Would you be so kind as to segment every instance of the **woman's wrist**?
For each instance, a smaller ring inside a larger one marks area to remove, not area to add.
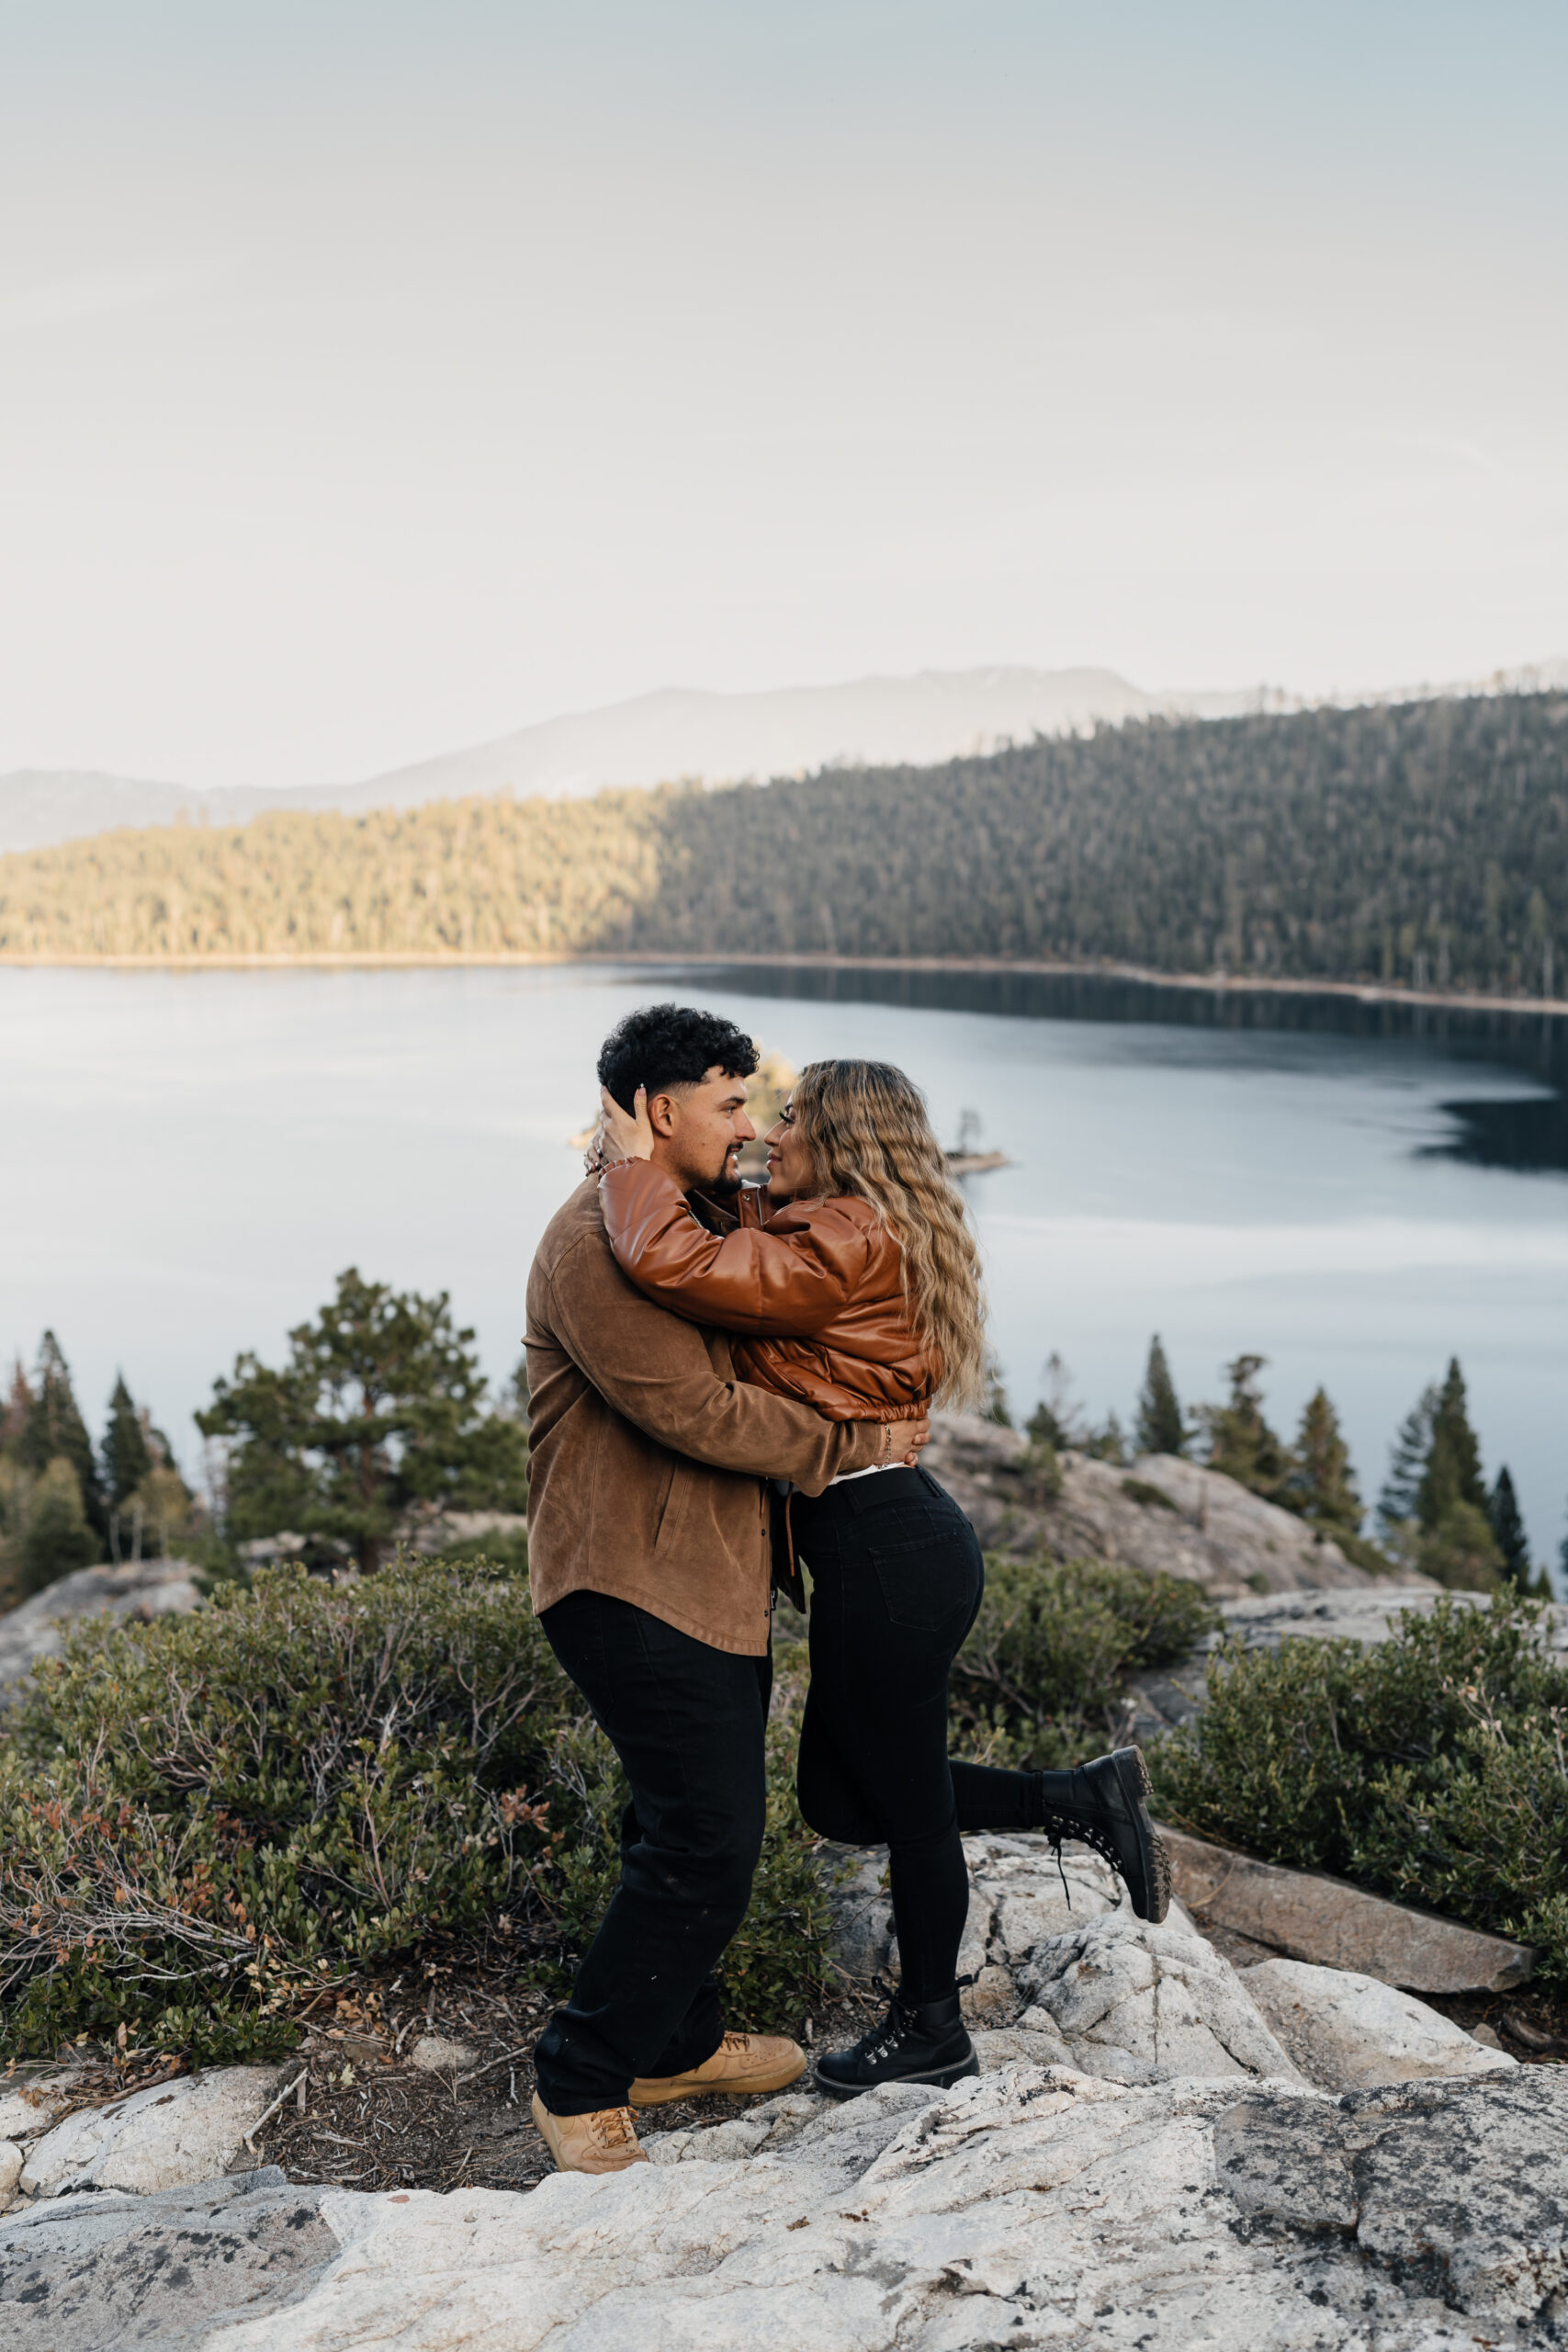
[[[892,1423],[883,1422],[881,1442],[877,1468],[886,1468],[891,1464],[893,1429]]]

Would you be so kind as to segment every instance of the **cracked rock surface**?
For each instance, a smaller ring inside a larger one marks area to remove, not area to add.
[[[949,2092],[876,2094],[837,2109],[789,2094],[621,2176],[552,2177],[529,2194],[471,2190],[395,2198],[259,2188],[198,2223],[251,2234],[246,2257],[226,2266],[229,2308],[190,2301],[161,2333],[109,2337],[166,2352],[354,2352],[375,2344],[405,2352],[968,2352],[987,2346],[1162,2347],[1162,2352],[1470,2352],[1478,2340],[1501,2352],[1559,2342],[1568,2329],[1568,2078],[1552,2069],[1403,2086],[1334,2098],[1301,2086],[1197,2081],[1118,2086],[1067,2071],[1012,2065]],[[39,2211],[28,2222],[92,2230],[100,2274],[149,2258],[148,2230],[191,2227],[189,2202],[73,2198]],[[61,2301],[51,2352],[89,2352]],[[299,2211],[297,2261],[276,2249],[285,2198]],[[247,2292],[265,2301],[248,2316],[228,2316]]]

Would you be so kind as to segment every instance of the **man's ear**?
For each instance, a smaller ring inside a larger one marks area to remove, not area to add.
[[[667,1141],[675,1134],[679,1123],[680,1110],[678,1098],[670,1092],[660,1092],[651,1096],[647,1102],[647,1114],[655,1137]]]

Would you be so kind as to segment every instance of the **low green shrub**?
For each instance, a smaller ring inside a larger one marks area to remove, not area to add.
[[[443,1940],[484,1939],[492,1956],[511,1951],[534,1980],[562,1984],[600,1918],[616,1874],[625,1791],[615,1760],[554,1660],[519,1579],[481,1561],[460,1565],[400,1562],[373,1578],[328,1583],[286,1568],[214,1588],[208,1611],[137,1626],[83,1626],[38,1674],[0,1739],[0,2053],[43,2054],[82,2032],[206,2060],[278,2053],[296,2038],[291,2018],[303,1986]],[[750,1917],[728,1956],[733,2010],[748,2012],[821,1980],[826,1913],[789,1786],[795,1702],[786,1691],[772,1739],[769,1834]]]
[[[1568,1674],[1538,1640],[1539,1607],[1500,1599],[1487,1609],[1440,1601],[1429,1615],[1406,1611],[1385,1643],[1289,1641],[1272,1655],[1227,1645],[1213,1663],[1204,1713],[1150,1751],[1160,1811],[1172,1823],[1280,1862],[1325,1870],[1382,1893],[1539,1946],[1542,1975],[1568,1982]]]
[[[991,1558],[982,1609],[954,1667],[952,1685],[954,1746],[983,1753],[987,1760],[1045,1769],[1071,1764],[1104,1747],[1128,1673],[1183,1658],[1220,1620],[1200,1588],[1187,1581],[1101,1562]]]

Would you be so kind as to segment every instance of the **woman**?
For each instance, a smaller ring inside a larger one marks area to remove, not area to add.
[[[961,2013],[955,1967],[969,1896],[961,1831],[1033,1829],[1089,1841],[1123,1876],[1137,1916],[1159,1920],[1168,1905],[1168,1861],[1143,1805],[1147,1780],[1137,1750],[1125,1748],[1073,1772],[1014,1772],[947,1758],[948,1670],[979,1609],[985,1581],[980,1546],[964,1512],[925,1469],[888,1460],[835,1481],[819,1498],[792,1497],[793,1537],[811,1571],[810,1678],[797,1769],[800,1810],[818,1835],[849,1844],[887,1844],[902,1981],[885,2021],[852,2048],[824,2056],[815,2071],[821,2090],[845,2098],[894,2079],[949,2083],[978,2070]],[[808,1403],[829,1418],[895,1422],[919,1417],[931,1404],[976,1402],[985,1384],[984,1312],[975,1242],[917,1087],[892,1065],[840,1059],[808,1065],[768,1138],[768,1190],[742,1194],[736,1228],[716,1233],[697,1219],[673,1180],[650,1163],[653,1137],[641,1089],[630,1117],[604,1093],[603,1201],[607,1235],[623,1271],[664,1307],[737,1335],[731,1354],[739,1377]]]

